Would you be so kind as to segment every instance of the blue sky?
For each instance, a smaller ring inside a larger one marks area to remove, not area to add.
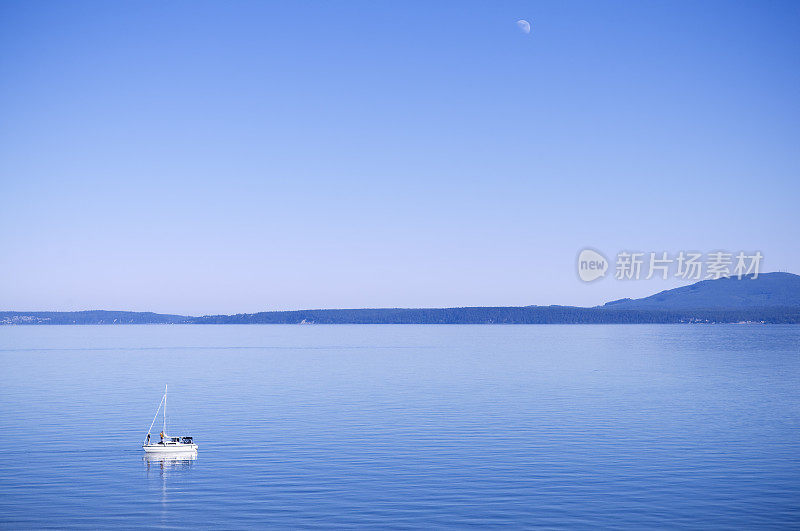
[[[626,296],[641,296],[681,284],[678,280],[580,283],[575,270],[576,253],[586,245],[604,251],[761,250],[765,269],[800,272],[798,201],[800,197],[800,4],[793,2],[187,2],[6,2],[0,11],[0,309],[38,310],[124,309],[197,314],[304,308],[559,304],[591,305]],[[520,17],[532,21],[528,36],[514,24]]]

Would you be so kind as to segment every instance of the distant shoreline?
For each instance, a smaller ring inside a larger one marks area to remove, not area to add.
[[[800,324],[800,307],[774,307],[739,309],[651,310],[632,310],[601,307],[593,308],[554,306],[535,306],[531,307],[478,307],[423,309],[345,309],[277,311],[248,314],[202,316],[198,317],[144,312],[131,312],[98,310],[74,312],[0,312],[0,325],[75,325],[88,324],[111,325],[140,324],[295,324],[299,325],[310,324],[711,324],[715,323],[736,324]]]
[[[0,311],[0,325],[83,324],[384,324],[695,324],[699,323],[800,324],[800,276],[789,273],[774,272],[738,279],[734,277],[700,281],[691,285],[664,291],[642,299],[621,299],[596,307],[558,306],[415,308],[380,308],[274,311],[245,314],[192,316],[141,312],[95,310],[72,312],[36,312]]]

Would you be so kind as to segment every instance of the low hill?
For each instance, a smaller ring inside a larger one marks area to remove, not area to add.
[[[186,316],[163,314],[150,312],[110,311],[102,310],[91,310],[89,311],[65,312],[42,312],[38,311],[32,312],[0,311],[0,325],[5,324],[169,324],[188,323],[190,318]]]
[[[340,309],[318,310],[279,311],[250,314],[204,316],[192,319],[195,324],[637,324],[761,322],[766,323],[800,323],[800,307],[778,307],[725,310],[685,310],[679,311],[591,308],[560,306],[529,306],[525,307],[482,307],[403,309]]]
[[[737,310],[759,308],[792,307],[800,307],[800,276],[789,273],[774,272],[761,274],[756,279],[745,275],[740,279],[735,277],[701,281],[691,285],[664,291],[651,296],[639,299],[624,299],[607,303],[601,308],[619,310],[661,310],[665,311],[686,310]]]

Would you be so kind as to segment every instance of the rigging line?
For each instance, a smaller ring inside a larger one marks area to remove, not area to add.
[[[159,404],[157,411],[151,423],[150,427],[147,432],[147,434],[150,434],[153,426],[158,415],[161,410],[161,407],[164,402],[165,396],[164,396]],[[146,436],[144,442],[146,443]]]

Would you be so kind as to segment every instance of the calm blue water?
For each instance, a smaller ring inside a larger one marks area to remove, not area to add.
[[[786,528],[800,525],[800,326],[285,326],[124,326],[0,327],[0,526],[5,527],[257,527],[323,527],[417,528],[481,526]],[[200,448],[196,461],[145,461],[140,445],[166,383],[170,386],[168,421],[171,433],[193,435]]]

